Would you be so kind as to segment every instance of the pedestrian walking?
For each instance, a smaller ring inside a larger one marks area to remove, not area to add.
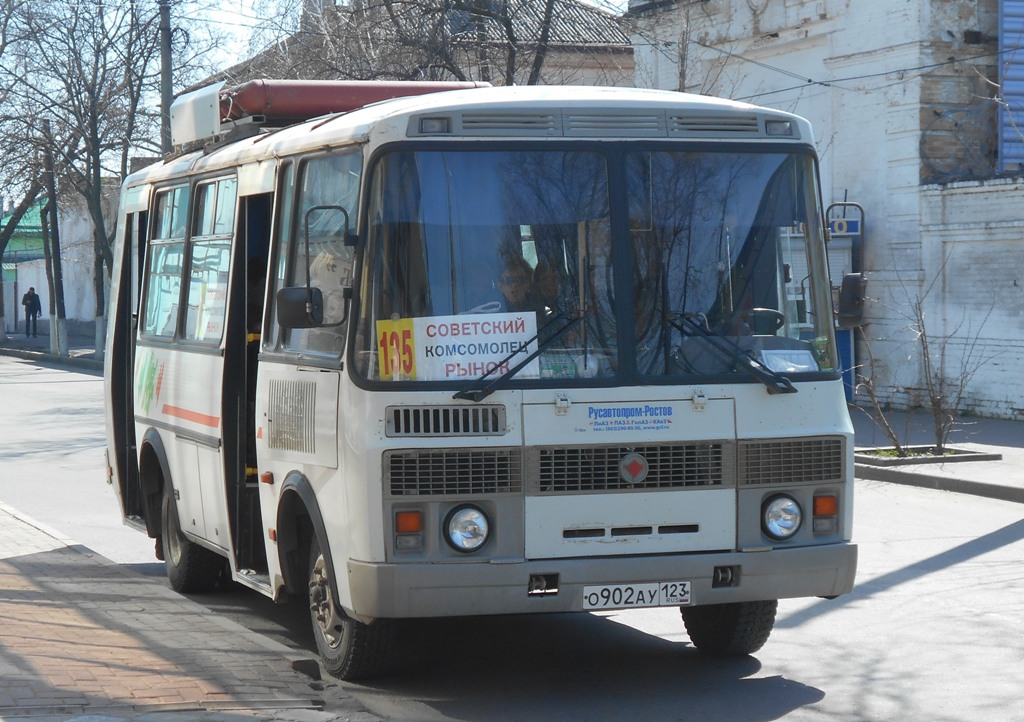
[[[39,295],[35,293],[34,287],[30,287],[23,296],[21,304],[25,307],[26,321],[26,336],[37,337],[37,317],[42,314],[41,301]]]

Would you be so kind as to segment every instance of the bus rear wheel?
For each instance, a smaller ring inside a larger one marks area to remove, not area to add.
[[[746,656],[758,651],[767,641],[773,628],[777,607],[777,600],[767,600],[681,608],[681,614],[688,635],[698,651],[711,656],[724,657]]]
[[[320,658],[328,673],[344,680],[364,679],[378,675],[385,670],[389,661],[392,635],[392,625],[390,620],[378,619],[369,624],[363,623],[349,617],[336,604],[331,583],[331,570],[325,560],[319,541],[314,537],[310,546],[309,583],[309,598],[312,626]]]
[[[187,539],[182,532],[172,488],[168,483],[162,502],[161,514],[162,520],[162,547],[167,575],[172,589],[180,593],[206,592],[214,588],[224,568],[225,560],[215,553]]]

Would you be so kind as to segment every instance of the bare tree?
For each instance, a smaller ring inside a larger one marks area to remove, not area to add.
[[[12,85],[8,79],[0,77],[0,151],[5,161],[0,168],[0,176],[4,183],[4,200],[18,199],[11,205],[11,211],[0,230],[0,258],[1,260],[15,231],[39,194],[42,187],[33,148],[27,147],[23,140],[28,124],[25,117],[16,107],[12,107]],[[16,15],[26,3],[10,0],[0,3],[0,69],[18,63],[17,55],[9,51],[9,47],[20,40],[22,31],[14,21]],[[3,279],[0,273],[0,337],[5,337],[4,314]]]
[[[111,222],[119,184],[128,171],[131,157],[140,152],[154,154],[159,150],[159,110],[156,106],[159,69],[158,5],[154,2],[33,3],[22,0],[0,0],[0,49],[5,55],[0,67],[0,147],[21,150],[12,157],[22,159],[16,166],[8,161],[0,172],[9,187],[32,189],[41,177],[41,146],[45,143],[51,151],[60,205],[85,206],[92,226],[94,295],[99,319],[105,309],[105,281],[111,271],[114,228]],[[183,83],[210,69],[195,62],[217,39],[193,33],[179,33],[174,50],[179,67],[191,68]],[[39,130],[42,118],[49,121],[52,137],[45,140]],[[174,7],[193,13],[202,10],[193,3],[176,2]],[[102,338],[102,324],[98,324],[98,341]]]
[[[889,419],[886,406],[879,397],[877,366],[874,354],[865,326],[859,326],[856,330],[861,338],[861,347],[867,355],[866,362],[855,368],[856,390],[866,395],[872,412],[871,418],[883,431],[891,444],[896,455],[902,458],[909,456],[909,451],[905,447],[899,434],[892,425]]]
[[[62,178],[84,199],[93,225],[96,260],[95,289],[99,309],[103,306],[104,266],[108,272],[112,261],[111,234],[108,230],[109,207],[105,202],[104,178],[119,178],[132,148],[132,139],[140,125],[139,102],[155,56],[156,38],[153,13],[142,19],[134,2],[114,7],[98,4],[40,4],[25,8],[19,19],[25,26],[24,54],[33,59],[23,75],[18,91],[26,103],[36,102],[40,116],[52,117],[55,153]]]
[[[910,299],[906,312],[921,355],[924,388],[931,417],[934,440],[931,454],[944,455],[950,434],[970,383],[978,371],[998,355],[983,353],[979,343],[980,334],[991,314],[991,307],[986,313],[976,332],[969,327],[965,310],[952,329],[940,335],[930,333],[926,320],[926,300],[935,285],[934,279],[923,293]],[[958,353],[954,353],[953,346],[960,346]]]
[[[895,299],[891,310],[906,320],[905,333],[909,334],[920,361],[923,401],[931,417],[933,440],[930,453],[939,456],[946,454],[950,433],[955,426],[970,385],[979,370],[1001,353],[986,353],[981,342],[981,334],[992,311],[991,306],[975,329],[971,327],[966,310],[962,311],[961,317],[942,333],[937,332],[928,316],[929,299],[943,275],[948,261],[947,257],[932,279],[919,290],[910,287],[900,279],[901,298]],[[887,417],[887,404],[880,399],[877,361],[866,333],[861,327],[861,347],[867,354],[867,362],[857,370],[857,389],[867,395],[876,421],[890,440],[898,457],[905,457],[911,453]]]
[[[257,6],[266,19],[256,35],[271,42],[250,60],[226,72],[231,80],[239,81],[257,77],[278,77],[322,79],[477,80],[505,85],[572,82],[604,72],[608,84],[632,84],[632,47],[619,17],[579,0],[356,0],[347,5],[301,2],[270,3],[265,0]]]

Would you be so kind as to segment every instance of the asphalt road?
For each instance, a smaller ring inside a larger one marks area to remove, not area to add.
[[[650,610],[593,614],[416,621],[402,624],[400,650],[393,675],[366,685],[346,685],[369,709],[391,720],[724,720],[747,722],[766,720],[1024,720],[1020,681],[1024,676],[1024,563],[1024,522],[1019,504],[859,480],[854,532],[861,551],[856,591],[837,600],[788,600],[781,602],[775,633],[757,657],[720,662],[707,661],[691,649],[676,610]],[[162,565],[153,562],[151,541],[121,525],[114,497],[103,475],[102,381],[97,376],[0,357],[0,500],[114,561],[148,574],[162,574]],[[245,589],[193,598],[255,630],[309,648],[302,606],[281,606]],[[326,682],[326,700],[338,684]]]

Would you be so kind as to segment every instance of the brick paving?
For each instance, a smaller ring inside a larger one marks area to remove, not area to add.
[[[214,722],[255,719],[308,721],[377,719],[351,697],[339,709],[336,700],[327,711],[316,693],[323,685],[296,670],[312,664],[309,657],[250,631],[171,591],[162,580],[142,576],[74,544],[0,504],[0,720],[78,720],[82,722],[198,720]]]

